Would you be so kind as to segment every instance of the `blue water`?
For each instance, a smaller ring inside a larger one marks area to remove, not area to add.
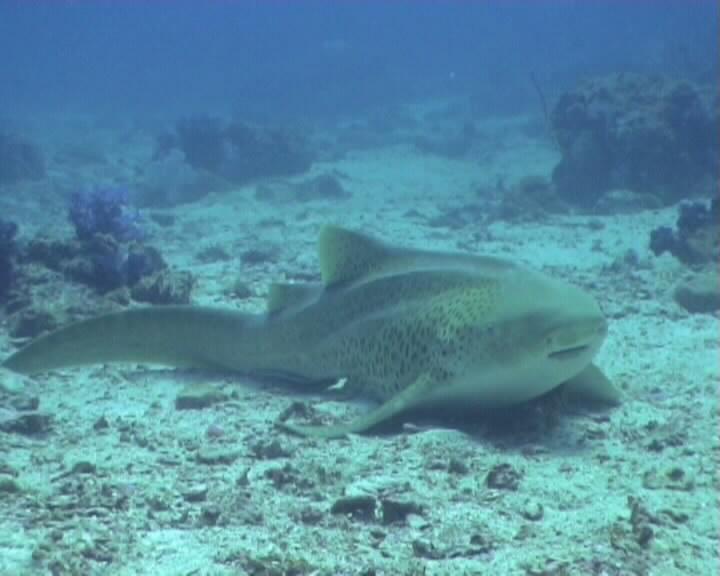
[[[272,119],[346,114],[419,96],[465,92],[476,93],[480,109],[489,114],[511,112],[536,103],[528,77],[532,72],[547,86],[558,92],[582,77],[609,71],[678,72],[689,78],[713,79],[717,72],[717,2],[700,0],[650,1],[384,2],[277,1],[263,2],[172,2],[168,1],[18,2],[4,0],[0,5],[0,118],[43,112],[95,112],[144,116],[173,115],[211,110]]]
[[[119,575],[196,576],[281,575],[355,576],[498,574],[710,575],[718,570],[718,342],[720,234],[720,116],[717,0],[296,1],[0,1],[0,576]],[[273,424],[350,422],[362,412],[351,392],[368,401],[415,381],[422,396],[439,376],[425,415],[400,412],[387,431],[366,430],[352,439],[299,439]],[[493,256],[542,271],[587,293],[561,288],[530,276],[538,294],[526,292],[516,268],[481,260],[407,256],[322,225],[338,224],[398,246]],[[177,312],[121,315],[132,308],[167,304],[217,306],[258,318]],[[578,405],[564,394],[604,336],[592,369],[577,376],[603,406]],[[185,371],[185,364],[261,370],[262,384],[243,374]],[[441,406],[454,375],[461,391],[449,406]],[[108,321],[64,327],[112,311],[121,314]],[[323,325],[341,302],[350,302],[348,313]],[[500,394],[499,374],[519,392]],[[529,403],[497,409],[496,404],[516,397]],[[451,280],[446,290],[439,278],[447,267]],[[312,284],[305,291],[282,284]]]

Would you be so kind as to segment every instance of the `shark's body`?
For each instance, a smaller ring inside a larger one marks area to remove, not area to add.
[[[398,248],[341,228],[325,227],[319,245],[323,285],[275,285],[271,291],[267,315],[250,315],[228,310],[200,307],[157,307],[128,310],[76,323],[40,338],[7,359],[3,366],[25,374],[73,365],[115,361],[142,362],[232,370],[253,375],[277,375],[300,381],[327,381],[345,378],[350,386],[382,402],[379,407],[349,424],[322,428],[285,426],[298,433],[328,437],[363,431],[406,409],[437,404],[505,405],[529,400],[569,381],[586,394],[612,401],[617,399],[617,393],[591,362],[606,334],[606,323],[595,299],[578,288],[500,259],[452,253],[441,253]]]

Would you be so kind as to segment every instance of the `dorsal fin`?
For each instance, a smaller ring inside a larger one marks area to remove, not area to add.
[[[282,310],[307,304],[314,300],[323,289],[322,285],[316,284],[304,284],[274,283],[270,285],[267,301],[267,312],[271,314],[280,312]]]
[[[332,225],[326,225],[320,232],[318,248],[321,273],[324,284],[330,285],[358,280],[372,276],[404,272],[412,270],[425,270],[451,268],[455,269],[466,268],[478,274],[483,273],[493,275],[515,269],[517,265],[513,262],[489,256],[482,256],[456,252],[446,252],[430,251],[389,245],[377,239],[355,231]]]
[[[326,225],[320,232],[318,247],[320,266],[323,282],[328,285],[356,280],[384,268],[388,261],[394,258],[397,250],[376,239],[354,231],[331,225]]]

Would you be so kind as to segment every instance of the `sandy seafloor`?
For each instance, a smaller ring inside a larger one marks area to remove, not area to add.
[[[488,426],[480,414],[463,419],[423,417],[384,433],[324,442],[290,437],[272,427],[278,416],[300,401],[322,417],[347,419],[367,408],[360,402],[345,402],[271,383],[257,384],[241,377],[120,365],[63,370],[28,380],[26,387],[53,418],[49,434],[39,437],[0,433],[0,471],[15,479],[21,491],[0,494],[0,574],[305,575],[621,574],[718,575],[718,318],[711,315],[688,315],[672,299],[672,286],[689,272],[669,256],[654,258],[646,247],[651,228],[675,222],[675,208],[618,215],[555,215],[538,222],[471,224],[456,230],[427,224],[442,211],[477,199],[474,190],[502,178],[509,184],[528,174],[549,175],[558,156],[543,140],[527,136],[510,121],[483,126],[495,139],[483,159],[453,160],[419,154],[407,145],[351,151],[339,159],[314,164],[313,173],[336,171],[352,199],[275,205],[254,198],[255,184],[170,210],[177,217],[173,227],[151,226],[151,238],[172,265],[198,276],[193,302],[260,312],[269,282],[317,277],[315,241],[322,222],[337,222],[408,246],[463,250],[512,258],[584,286],[596,295],[610,319],[610,333],[596,361],[624,392],[623,405],[600,413],[565,406],[558,418],[544,419],[541,408],[510,411],[507,426]],[[209,384],[226,392],[228,399],[201,410],[177,410],[174,397],[188,383]],[[68,234],[68,226],[32,198],[4,201],[3,206],[38,226]],[[238,254],[250,248],[273,248],[275,261],[243,266]],[[224,247],[232,259],[202,265],[194,255],[212,244]],[[356,514],[333,514],[330,508],[345,496],[359,496]],[[237,278],[249,284],[254,297],[241,300],[228,295]],[[488,487],[491,471],[507,476],[504,487]],[[4,329],[0,333],[0,350],[4,356],[13,348]],[[640,262],[622,260],[631,247]],[[396,508],[410,513],[388,522]],[[47,287],[54,295],[66,289]]]

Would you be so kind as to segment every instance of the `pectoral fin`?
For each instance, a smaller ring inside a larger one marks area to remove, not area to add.
[[[378,407],[346,424],[341,424],[329,426],[310,426],[290,424],[283,422],[276,424],[281,430],[304,437],[323,438],[338,438],[348,434],[365,432],[418,404],[418,400],[426,396],[433,383],[429,375],[423,374],[410,385],[387,401]]]
[[[621,392],[605,375],[596,365],[590,364],[580,373],[565,383],[565,391],[570,399],[579,401],[610,405],[618,405],[621,400]]]

